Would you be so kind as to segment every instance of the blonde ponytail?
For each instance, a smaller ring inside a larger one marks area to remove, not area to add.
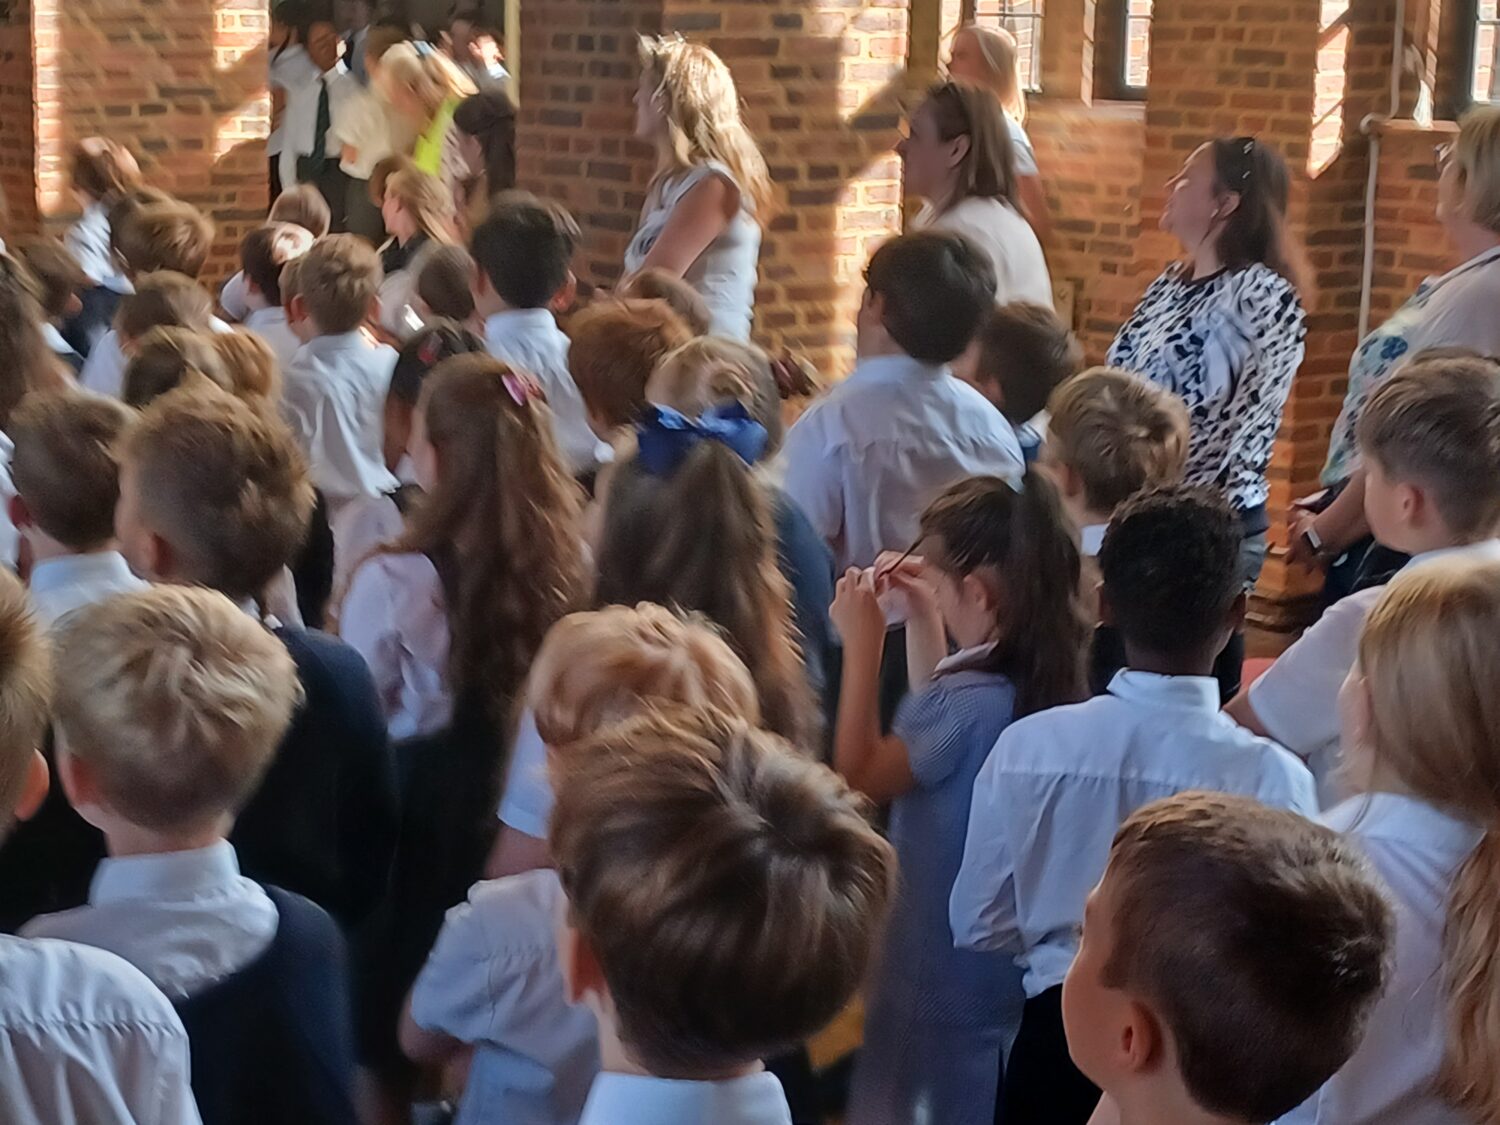
[[[1445,985],[1449,997],[1447,1042],[1437,1089],[1446,1101],[1476,1121],[1491,1125],[1500,1121],[1500,973],[1495,962],[1500,945],[1500,828],[1492,827],[1461,867],[1453,886],[1444,934]]]

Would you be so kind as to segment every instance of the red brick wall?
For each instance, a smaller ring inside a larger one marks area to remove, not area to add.
[[[11,10],[8,22],[0,23],[0,191],[4,192],[10,214],[11,233],[33,229],[36,221],[34,182],[35,156],[34,80],[30,10],[28,0],[19,0]]]

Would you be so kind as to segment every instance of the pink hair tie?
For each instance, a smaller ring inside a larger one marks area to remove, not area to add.
[[[508,371],[500,377],[502,382],[513,401],[519,406],[524,406],[531,400],[546,402],[546,397],[543,389],[537,381],[527,374]]]

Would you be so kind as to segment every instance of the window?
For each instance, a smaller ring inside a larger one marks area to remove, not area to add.
[[[1123,34],[1122,83],[1127,90],[1143,90],[1147,85],[1149,73],[1149,53],[1153,0],[1126,0]]]
[[[1475,102],[1500,101],[1500,58],[1496,55],[1500,47],[1500,3],[1495,0],[1476,0],[1469,96]]]
[[[1003,27],[1015,37],[1018,47],[1018,60],[1023,88],[1032,93],[1040,89],[1041,65],[1042,0],[978,0],[974,5],[973,21],[982,25]]]

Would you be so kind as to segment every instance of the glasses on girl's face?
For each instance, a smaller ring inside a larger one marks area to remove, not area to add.
[[[1434,152],[1435,166],[1440,174],[1445,170],[1453,155],[1454,146],[1451,141],[1434,145]]]

